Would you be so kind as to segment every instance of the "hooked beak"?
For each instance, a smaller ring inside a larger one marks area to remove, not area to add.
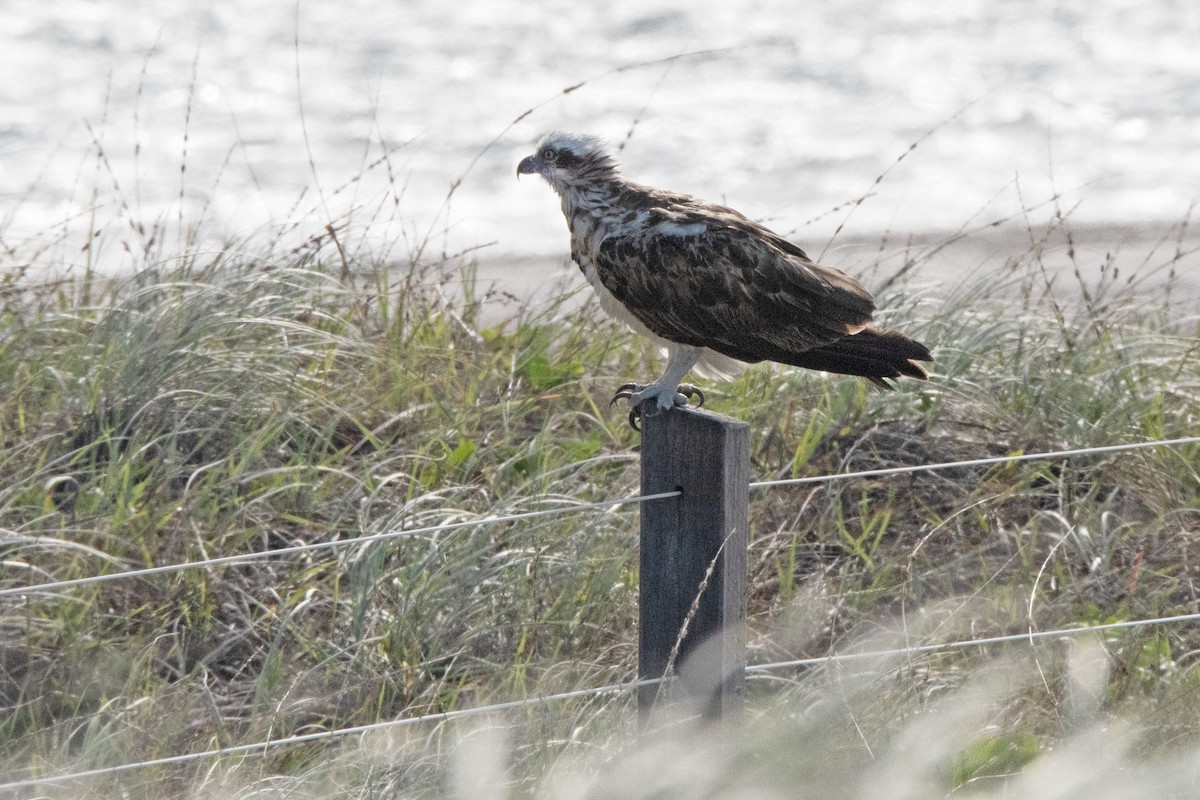
[[[541,172],[542,167],[542,163],[537,156],[532,155],[523,159],[517,166],[517,177],[523,174],[536,174]]]

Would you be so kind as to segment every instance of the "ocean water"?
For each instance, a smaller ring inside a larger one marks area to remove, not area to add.
[[[305,241],[332,224],[343,245],[385,259],[467,251],[504,265],[566,252],[566,234],[553,194],[539,180],[516,180],[515,165],[545,130],[565,128],[600,134],[619,144],[626,174],[635,179],[727,202],[819,251],[840,224],[854,238],[936,232],[1003,218],[1040,224],[1059,212],[1091,227],[1179,223],[1200,193],[1200,8],[1193,0],[941,0],[849,0],[653,3],[510,2],[247,0],[2,0],[0,37],[0,261],[75,268],[87,258],[128,267],[127,255],[265,237]]]

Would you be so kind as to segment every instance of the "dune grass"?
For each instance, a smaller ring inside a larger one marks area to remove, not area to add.
[[[637,437],[607,400],[617,383],[655,373],[657,356],[585,304],[527,308],[477,284],[470,265],[350,264],[331,247],[300,259],[252,259],[230,252],[175,261],[118,280],[5,287],[0,306],[0,590],[124,570],[329,542],[351,543],[237,564],[0,597],[0,764],[11,779],[117,764],[628,681],[636,663],[636,508],[620,506],[353,545],[362,536],[600,501],[637,493]],[[1113,791],[1152,771],[1166,795],[1186,779],[1197,750],[1196,625],[1116,631],[1082,641],[963,650],[754,676],[744,734],[732,741],[684,728],[638,747],[629,692],[530,706],[492,719],[426,724],[235,759],[150,769],[38,790],[48,796],[392,796],[667,796],[720,793],[919,797],[964,790],[1029,797],[1109,748],[1122,780],[1079,785]],[[761,662],[1194,611],[1200,536],[1200,446],[758,490],[751,495],[751,660]],[[1168,272],[1188,255],[1168,247],[1149,265],[1122,265],[1119,252],[1097,277],[1050,281],[1034,231],[1030,245],[948,295],[920,286],[920,251],[902,266],[879,264],[881,319],[935,348],[935,378],[883,394],[858,381],[758,366],[708,393],[708,406],[750,422],[755,474],[764,479],[1194,435],[1200,431],[1200,345],[1194,308],[1180,302]]]

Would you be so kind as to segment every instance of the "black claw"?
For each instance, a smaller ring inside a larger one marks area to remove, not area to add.
[[[703,407],[706,398],[704,392],[691,384],[680,384],[677,390],[676,399],[678,405],[683,406],[689,405],[687,400],[693,397],[697,399],[696,408]],[[633,383],[627,383],[618,387],[610,402],[610,407],[620,400],[627,400],[632,403],[636,395],[646,389],[645,385]],[[628,416],[629,425],[636,431],[641,432],[640,424],[643,414],[639,406],[631,406]]]
[[[697,398],[696,408],[704,407],[706,398],[704,392],[691,384],[680,384],[677,389],[676,404],[680,406],[688,405],[687,399]],[[628,400],[632,403],[636,395],[646,389],[645,385],[633,383],[627,383],[618,387],[610,402],[610,407],[614,405],[620,400]],[[641,431],[638,421],[642,415],[637,407],[632,407],[629,413],[629,423],[634,430]]]
[[[627,383],[618,387],[616,392],[610,401],[610,407],[619,400],[623,399],[632,400],[634,394],[645,388],[644,386],[633,383]]]

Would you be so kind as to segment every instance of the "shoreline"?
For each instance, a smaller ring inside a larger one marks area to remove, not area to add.
[[[1026,262],[1035,248],[1050,280],[1068,294],[1078,294],[1078,274],[1091,288],[1104,278],[1120,286],[1134,279],[1149,291],[1173,280],[1181,300],[1200,302],[1200,228],[1189,228],[1177,221],[1132,225],[1081,224],[1069,226],[1070,239],[1060,225],[1029,228],[996,227],[969,232],[943,231],[914,234],[840,235],[819,259],[824,246],[817,240],[788,237],[802,245],[814,261],[841,269],[863,281],[871,289],[914,260],[909,279],[918,285],[948,292],[1016,263]],[[481,252],[476,263],[479,284],[532,301],[546,292],[585,287],[582,276],[569,257],[564,233],[562,254],[499,255],[492,258]]]

